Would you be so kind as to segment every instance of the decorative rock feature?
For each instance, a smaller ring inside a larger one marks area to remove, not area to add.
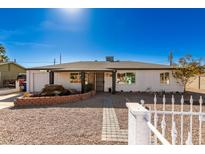
[[[44,89],[43,87],[41,94],[40,92],[40,96],[58,96],[69,95],[72,93],[67,89],[65,89],[62,85],[48,84],[49,85],[45,85]]]

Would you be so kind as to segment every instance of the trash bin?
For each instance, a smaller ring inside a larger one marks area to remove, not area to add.
[[[24,83],[23,86],[23,91],[26,91],[26,83]]]
[[[108,90],[110,94],[112,91],[112,89],[110,88]]]

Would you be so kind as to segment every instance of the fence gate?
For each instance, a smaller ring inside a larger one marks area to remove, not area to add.
[[[205,144],[204,142],[202,143],[202,136],[205,131],[205,129],[202,133],[202,124],[205,123],[205,114],[202,110],[203,100],[201,96],[198,101],[198,105],[196,105],[193,111],[193,97],[191,96],[189,101],[189,105],[186,104],[186,110],[184,110],[184,98],[182,95],[181,98],[180,103],[177,104],[177,110],[175,109],[176,105],[174,96],[172,94],[171,103],[171,110],[166,110],[166,99],[165,94],[162,99],[161,110],[157,110],[157,97],[155,94],[154,101],[154,110],[147,110],[144,106],[144,102],[142,99],[141,104],[128,102],[126,104],[128,108],[128,144],[167,144],[165,145],[173,144],[171,145],[179,144],[183,145],[186,144]],[[193,143],[193,129],[195,133],[195,138]],[[187,106],[190,108],[187,112]]]

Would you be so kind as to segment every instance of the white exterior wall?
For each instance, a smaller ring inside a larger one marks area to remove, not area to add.
[[[131,72],[135,73],[135,83],[129,85],[127,84],[120,84],[116,83],[116,91],[122,91],[120,90],[127,91],[146,91],[149,87],[151,90],[152,91],[168,91],[166,92],[177,91],[181,92],[183,91],[183,87],[176,82],[172,75],[172,71],[168,70],[167,71],[165,70],[130,70],[128,71],[117,71],[117,73],[120,73]],[[170,74],[170,85],[160,84],[160,73],[164,73],[165,72],[169,72]]]
[[[49,84],[49,74],[48,72],[44,72],[37,70],[29,70],[26,72],[27,78],[27,92],[37,92],[41,91],[42,88],[47,84]]]
[[[69,89],[67,88],[71,89],[75,89],[79,91],[81,90],[81,83],[70,83],[70,73],[68,72],[55,72],[54,75],[54,84],[59,84],[64,86],[62,87]]]
[[[27,71],[27,91],[30,92],[38,92],[46,85],[44,84],[49,84],[49,73],[47,72],[42,72],[38,70],[31,70]],[[80,91],[81,89],[81,84],[79,83],[70,83],[70,73],[66,72],[55,72],[54,75],[54,84],[58,84],[63,85],[64,89],[65,88],[75,89]],[[38,81],[36,81],[35,77],[39,78],[38,79]]]
[[[131,72],[135,73],[135,83],[131,84],[132,85],[124,84],[120,84],[116,83],[116,91],[121,91],[121,90],[126,92],[133,91],[145,91],[149,88],[153,91],[168,91],[166,92],[177,91],[181,92],[183,91],[183,87],[177,83],[175,79],[172,76],[172,72],[169,70],[129,70],[125,71],[117,71],[116,76],[118,72],[120,73]],[[30,92],[37,92],[33,90],[37,89],[34,87],[44,87],[44,85],[49,83],[49,73],[47,72],[42,72],[38,70],[31,70],[27,71],[27,91]],[[68,72],[58,72],[60,73],[55,72],[54,75],[54,84],[58,84],[62,85],[66,88],[68,88],[75,89],[80,91],[81,89],[81,83],[70,83],[70,73]],[[169,72],[170,74],[170,85],[160,84],[160,73],[164,73],[165,72]],[[107,92],[109,88],[112,88],[112,76],[107,76],[105,72],[104,83],[104,91]],[[34,76],[38,74],[42,74],[43,73],[46,75],[41,75],[41,77],[35,84]]]

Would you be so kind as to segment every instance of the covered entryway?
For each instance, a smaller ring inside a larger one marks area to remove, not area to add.
[[[104,92],[104,72],[97,72],[96,75],[96,91],[99,92]]]
[[[90,84],[92,87],[91,86],[92,90],[95,90],[95,72],[86,72],[85,75],[85,84]]]

